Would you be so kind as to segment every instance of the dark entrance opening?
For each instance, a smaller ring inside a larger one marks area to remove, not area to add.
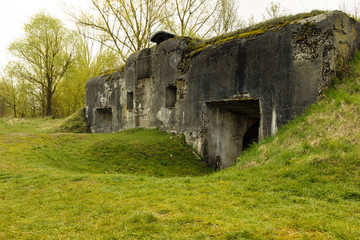
[[[104,109],[97,109],[96,111],[96,115],[97,115],[95,119],[96,119],[95,126],[96,124],[96,132],[101,133],[113,132],[112,131],[112,109],[110,108],[106,108]]]
[[[259,139],[260,113],[259,100],[251,99],[246,99],[242,100],[232,100],[216,102],[208,102],[207,105],[206,141],[206,148],[205,153],[207,156],[209,165],[215,168],[220,169],[228,167],[234,164],[237,158],[244,149],[248,148],[251,144]]]
[[[166,89],[166,101],[165,105],[167,108],[171,108],[175,107],[176,103],[177,91],[177,87],[175,86],[168,86]]]
[[[247,149],[251,146],[251,144],[258,142],[259,138],[259,133],[260,121],[258,120],[248,129],[243,138],[243,142],[242,151],[246,150]]]
[[[132,91],[128,91],[127,94],[127,107],[128,111],[129,109],[133,109],[133,93]]]

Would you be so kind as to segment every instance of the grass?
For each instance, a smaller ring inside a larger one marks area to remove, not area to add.
[[[253,37],[261,34],[269,30],[276,31],[283,28],[289,24],[289,23],[315,16],[326,12],[324,11],[314,10],[308,13],[301,13],[294,15],[288,15],[277,18],[275,18],[262,22],[256,24],[239,30],[224,34],[202,41],[198,39],[194,39],[189,45],[187,51],[191,54],[189,54],[191,58],[198,54],[208,46],[220,44],[236,39]]]
[[[54,127],[55,128],[51,131],[57,132],[70,133],[90,133],[90,128],[88,123],[84,116],[85,116],[85,108],[81,108],[76,112],[68,117],[62,121],[60,121],[59,125]]]
[[[231,32],[220,35],[209,39],[203,40],[197,38],[193,38],[183,37],[182,38],[187,40],[187,48],[185,51],[185,57],[183,61],[179,67],[179,71],[184,73],[189,69],[191,61],[195,57],[208,47],[211,46],[218,46],[225,43],[230,42],[237,39],[250,38],[255,38],[260,35],[268,31],[276,31],[282,29],[288,25],[288,24],[296,22],[300,20],[308,18],[321,14],[326,13],[326,11],[314,10],[307,13],[301,13],[294,15],[288,15],[272,19],[244,28]]]
[[[28,133],[14,134],[8,119],[0,121],[1,130],[0,141],[0,239],[360,239],[360,128],[359,124],[360,108],[360,54],[352,63],[353,72],[330,90],[319,103],[315,104],[302,115],[281,129],[277,136],[266,139],[245,152],[238,160],[237,165],[219,172],[212,172],[195,159],[191,149],[178,137],[154,130],[135,129],[113,134],[73,134],[43,133],[44,129],[38,129],[41,133],[31,130],[32,121],[47,121],[51,124],[53,120],[26,120],[29,127],[13,125],[18,130],[26,129]]]
[[[17,119],[11,118],[0,118],[0,135],[14,133],[12,134],[19,133],[43,133],[52,132],[54,128],[55,125],[59,124],[64,120],[58,119],[52,119],[49,117],[45,118],[27,119],[15,118]]]

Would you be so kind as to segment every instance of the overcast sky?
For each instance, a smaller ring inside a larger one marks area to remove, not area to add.
[[[67,16],[63,12],[62,4],[66,4],[69,6],[86,8],[86,7],[90,0],[6,0],[1,3],[0,14],[0,68],[6,65],[9,60],[7,49],[10,43],[22,36],[24,24],[29,21],[29,17],[43,10],[47,11],[51,16],[56,17],[64,21],[68,20]],[[287,9],[291,14],[310,11],[314,9],[329,10],[333,10],[338,9],[339,4],[339,0],[263,0],[237,0],[239,7],[239,13],[243,20],[248,20],[251,15],[254,15],[255,19],[260,20],[265,11],[265,7],[269,6],[270,2],[279,2],[283,8]],[[349,6],[355,1],[353,0],[344,0],[349,3]],[[69,25],[69,21],[65,22]]]

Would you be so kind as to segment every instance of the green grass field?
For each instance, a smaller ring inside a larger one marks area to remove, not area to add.
[[[353,74],[344,79],[318,103],[314,105],[303,115],[280,130],[278,136],[266,139],[260,144],[254,146],[240,157],[236,166],[215,173],[207,168],[184,142],[182,138],[155,130],[134,129],[113,134],[88,134],[54,133],[63,120],[42,119],[26,120],[0,119],[0,239],[360,239],[360,65],[358,56],[352,64]]]

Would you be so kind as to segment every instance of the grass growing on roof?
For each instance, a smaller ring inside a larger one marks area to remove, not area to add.
[[[220,44],[229,41],[236,39],[245,38],[256,36],[270,30],[275,31],[285,27],[290,23],[299,20],[315,16],[326,12],[324,11],[314,10],[308,13],[302,13],[294,15],[290,15],[271,19],[239,30],[214,37],[204,41],[195,40],[189,44],[187,51],[190,55],[190,58],[195,56],[205,49],[208,46]]]

